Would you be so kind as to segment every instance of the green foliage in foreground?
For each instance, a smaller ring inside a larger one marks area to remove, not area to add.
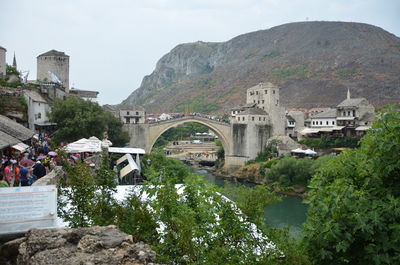
[[[109,140],[113,143],[113,146],[124,146],[129,140],[128,132],[122,131],[122,123],[110,113],[103,110],[101,106],[94,102],[87,101],[77,97],[69,97],[65,100],[56,100],[52,108],[50,115],[50,121],[57,123],[57,129],[55,137],[58,142],[64,141],[69,142],[75,141],[81,138],[88,138],[92,136],[95,136],[100,139],[104,139],[104,133],[107,132]]]
[[[400,112],[392,106],[382,112],[379,120],[375,121],[370,131],[361,139],[361,148],[346,151],[322,168],[311,181],[310,185],[308,217],[305,227],[305,241],[311,254],[318,264],[400,264],[400,146]]]
[[[306,145],[311,148],[320,148],[322,149],[340,147],[345,147],[354,148],[359,146],[359,144],[360,138],[348,137],[339,137],[335,138],[326,136],[322,136],[321,138],[305,138],[299,141],[300,144],[302,144]]]
[[[115,224],[123,231],[132,235],[137,240],[145,241],[157,252],[158,262],[168,264],[306,264],[310,263],[301,245],[290,237],[286,231],[266,228],[261,219],[265,205],[278,200],[274,195],[261,186],[254,189],[242,187],[231,187],[224,192],[232,195],[237,203],[237,207],[219,193],[219,189],[209,183],[203,178],[192,174],[188,171],[181,170],[184,166],[180,161],[168,159],[158,154],[151,154],[144,159],[143,168],[149,180],[142,187],[141,192],[131,192],[122,203],[117,203],[111,198],[115,191],[114,173],[105,167],[109,162],[106,156],[103,161],[103,166],[98,170],[96,175],[91,175],[87,166],[83,163],[67,169],[68,178],[66,184],[70,189],[62,189],[60,200],[62,206],[69,200],[71,208],[67,211],[61,206],[60,211],[64,220],[69,221],[72,227]],[[181,171],[180,175],[170,178],[162,175],[174,169]],[[141,200],[143,194],[158,198],[155,200]],[[182,178],[183,186],[175,186]],[[271,239],[277,244],[279,248],[274,248]],[[145,159],[151,159],[149,165]],[[258,227],[248,222],[253,221]],[[283,250],[286,257],[282,256]]]

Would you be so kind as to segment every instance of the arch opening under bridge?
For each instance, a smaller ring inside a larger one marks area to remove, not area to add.
[[[201,124],[205,126],[215,133],[219,138],[225,151],[225,154],[230,154],[232,149],[232,142],[230,134],[230,125],[225,123],[212,120],[196,116],[186,116],[181,118],[162,121],[155,123],[149,124],[148,141],[148,145],[146,149],[147,153],[151,151],[155,143],[160,136],[167,131],[172,128],[178,126],[182,124],[191,122]]]

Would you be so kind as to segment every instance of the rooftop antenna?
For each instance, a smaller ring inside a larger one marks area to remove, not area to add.
[[[351,94],[350,96],[350,91],[348,87],[347,94],[347,99],[351,99],[350,98]]]

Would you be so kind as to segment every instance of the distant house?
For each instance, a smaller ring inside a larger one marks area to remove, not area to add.
[[[145,112],[144,108],[140,106],[126,105],[113,106],[108,104],[103,106],[103,109],[107,111],[112,113],[116,118],[120,119],[122,123],[127,124],[140,124],[145,123]]]
[[[41,127],[45,127],[55,125],[50,123],[47,115],[51,110],[51,109],[48,103],[39,93],[34,90],[24,90],[24,97],[27,103],[28,107],[28,126],[30,130],[40,131]]]
[[[337,112],[337,118],[338,126],[344,126],[344,134],[347,136],[360,136],[364,134],[366,130],[370,128],[373,120],[375,116],[375,110],[373,106],[364,98],[350,98],[350,92],[348,91],[346,99],[339,104],[338,104],[336,108]]]
[[[139,106],[125,105],[123,105],[118,107],[119,111],[119,117],[123,123],[130,124],[138,124],[145,123],[145,111],[143,107]]]
[[[292,110],[286,114],[286,120],[285,135],[290,137],[296,139],[299,137],[299,133],[304,127],[304,114],[302,111]]]
[[[327,109],[314,115],[311,117],[310,126],[312,128],[318,128],[335,127],[337,126],[336,115],[336,109],[332,108],[327,108]]]
[[[317,111],[314,111],[309,120],[309,127],[302,130],[301,134],[315,137],[319,137],[323,135],[327,135],[336,137],[341,136],[349,136],[356,137],[364,135],[366,131],[370,128],[375,115],[374,108],[365,98],[351,98],[348,90],[347,98],[338,104],[336,108],[328,108],[321,112]]]

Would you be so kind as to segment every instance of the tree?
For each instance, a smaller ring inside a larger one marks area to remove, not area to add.
[[[395,107],[389,107],[380,114],[380,119],[376,120],[366,136],[362,138],[360,148],[343,152],[339,157],[333,159],[314,176],[310,183],[308,218],[305,227],[305,239],[309,252],[315,259],[317,264],[400,264],[400,160],[400,112]]]
[[[57,130],[55,137],[57,141],[64,141],[71,142],[83,138],[88,138],[92,136],[95,136],[100,139],[104,138],[104,133],[107,132],[110,140],[114,146],[125,145],[129,138],[127,133],[122,130],[122,123],[116,118],[104,110],[97,103],[83,100],[83,99],[76,97],[70,97],[65,100],[56,100],[52,107],[50,118],[51,121],[57,123]]]

